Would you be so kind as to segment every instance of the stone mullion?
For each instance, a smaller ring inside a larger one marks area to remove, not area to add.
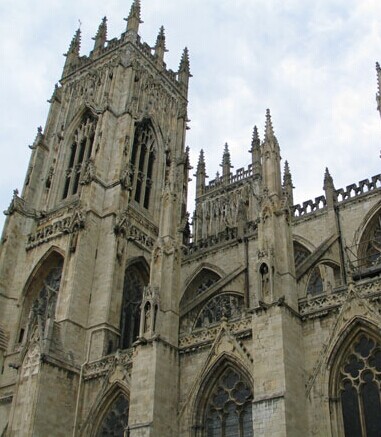
[[[131,198],[134,199],[135,199],[135,193],[136,191],[139,174],[139,164],[142,146],[141,148],[141,143],[140,145],[139,143],[137,152],[135,156],[135,160],[132,164],[132,165],[134,168],[134,172],[132,186]]]
[[[148,173],[148,166],[149,160],[151,153],[149,147],[147,147],[145,158],[143,166],[143,173],[141,189],[140,198],[140,202],[143,206],[144,205],[146,193],[146,189]]]

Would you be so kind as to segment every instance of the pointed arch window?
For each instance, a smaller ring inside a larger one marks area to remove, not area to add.
[[[148,275],[146,269],[140,264],[136,264],[128,267],[125,273],[124,284],[120,329],[121,330],[120,345],[122,349],[130,348],[137,339],[139,334],[141,311],[141,306],[144,287],[148,285]]]
[[[65,175],[65,181],[63,194],[62,198],[65,199],[70,196],[77,194],[80,182],[86,167],[85,164],[90,160],[95,136],[96,122],[95,118],[91,114],[87,114],[83,119],[80,125],[75,131],[71,147],[68,164]]]
[[[129,404],[127,397],[123,394],[120,394],[114,401],[111,405],[98,430],[96,437],[125,437],[128,424]]]
[[[252,400],[252,392],[250,387],[246,380],[237,371],[228,366],[222,373],[214,385],[207,400],[204,416],[203,431],[203,437],[253,437]]]
[[[316,266],[312,271],[310,275],[307,287],[307,294],[313,296],[320,294],[323,292],[323,281],[321,273],[319,266]]]
[[[156,141],[156,137],[151,122],[147,119],[136,125],[130,164],[131,168],[132,198],[138,203],[148,210],[149,207],[151,194],[154,165],[157,146]]]
[[[338,391],[338,399],[341,405],[342,420],[344,433],[345,437],[379,437],[381,428],[381,344],[373,338],[364,333],[358,335],[345,355],[339,368]]]
[[[22,344],[29,324],[37,317],[45,319],[54,317],[55,308],[61,281],[63,266],[63,257],[56,252],[52,252],[50,255],[33,275],[33,278],[28,287],[24,299],[19,328],[18,342]]]

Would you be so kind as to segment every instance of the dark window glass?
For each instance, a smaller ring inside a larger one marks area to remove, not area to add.
[[[125,275],[121,319],[121,334],[120,345],[122,349],[130,348],[135,340],[138,338],[140,325],[141,304],[142,300],[144,286],[148,285],[148,277],[145,271],[139,265],[133,266],[127,269]]]
[[[156,149],[156,141],[153,129],[151,123],[147,120],[144,121],[136,125],[135,130],[134,142],[131,155],[131,160],[130,162],[133,197],[137,203],[141,204],[144,208],[148,209],[149,205],[152,183],[152,178]]]
[[[235,370],[228,367],[216,383],[208,401],[205,416],[205,437],[253,437],[252,408],[252,395],[251,390],[246,382]]]
[[[92,148],[95,136],[96,120],[91,115],[87,115],[75,132],[74,137],[74,141],[71,146],[71,151],[67,169],[62,199],[64,199],[78,192],[79,185],[84,168],[84,160],[85,156],[89,159],[92,152]]]
[[[127,398],[123,395],[119,395],[110,408],[107,414],[103,420],[100,427],[96,437],[124,437],[128,425],[129,403]]]
[[[340,383],[340,395],[345,436],[348,437],[381,437],[381,408],[380,389],[381,347],[375,340],[366,335],[362,334],[356,340],[353,345],[349,349],[345,357],[340,373],[342,376]]]

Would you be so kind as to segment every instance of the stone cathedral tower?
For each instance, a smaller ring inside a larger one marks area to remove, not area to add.
[[[81,30],[76,31],[67,53],[62,77],[51,98],[48,118],[44,129],[39,128],[31,150],[31,158],[22,193],[15,190],[2,235],[0,258],[0,437],[135,437],[380,436],[381,418],[381,174],[337,190],[327,168],[323,177],[324,195],[294,206],[292,176],[287,160],[282,174],[280,149],[269,109],[266,113],[263,140],[255,126],[249,148],[251,164],[234,172],[228,143],[222,153],[221,173],[207,183],[207,158],[202,150],[195,170],[196,200],[191,233],[186,206],[190,165],[185,143],[188,85],[190,74],[188,50],[183,51],[177,73],[167,68],[163,58],[166,50],[164,29],[160,28],[154,48],[140,39],[141,1],[134,0],[122,36],[107,41],[107,18],[101,21],[89,56],[80,56]],[[377,63],[378,94],[376,98],[380,114],[381,70]]]

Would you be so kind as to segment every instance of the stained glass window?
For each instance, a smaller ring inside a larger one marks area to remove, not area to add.
[[[362,334],[357,339],[352,347],[348,352],[341,370],[340,389],[339,387],[341,403],[345,437],[381,437],[381,393],[380,389],[381,385],[381,345],[367,335]]]
[[[225,294],[218,295],[207,301],[201,310],[198,316],[195,324],[195,328],[207,327],[212,324],[217,323],[224,317],[231,319],[238,318],[241,316],[244,303],[243,297],[233,294],[223,293]]]
[[[131,266],[127,269],[125,274],[121,318],[121,331],[120,348],[125,349],[131,347],[134,341],[138,338],[140,325],[141,304],[143,293],[143,289],[148,283],[148,276],[140,264]]]
[[[233,369],[227,368],[216,383],[212,391],[207,404],[205,418],[205,437],[253,437],[252,408],[252,393],[247,382]]]
[[[121,394],[116,399],[111,406],[107,414],[103,420],[100,427],[96,437],[124,437],[128,424],[129,403],[127,397]]]

